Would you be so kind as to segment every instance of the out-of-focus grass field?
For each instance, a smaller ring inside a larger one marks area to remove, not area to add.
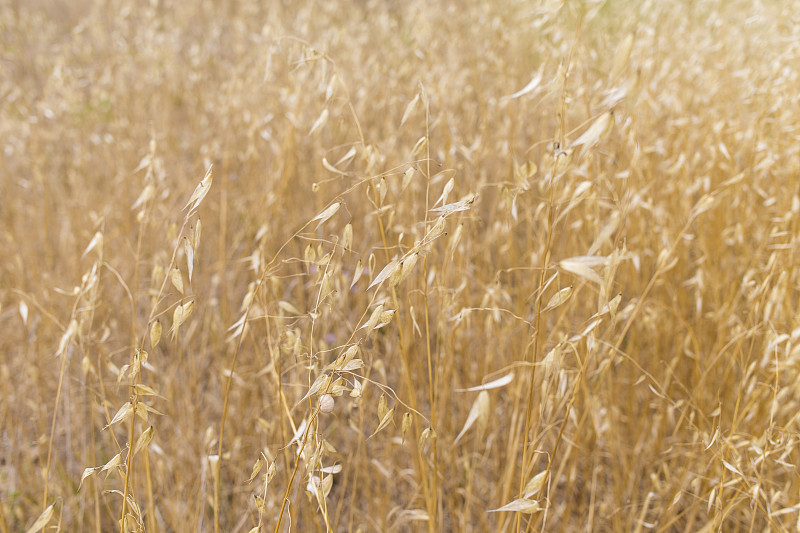
[[[0,10],[0,531],[593,532],[796,531],[800,509],[800,341],[798,255],[800,251],[800,8],[792,2],[764,1],[337,1],[7,0]]]

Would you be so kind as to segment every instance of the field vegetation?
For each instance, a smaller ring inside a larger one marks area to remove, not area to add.
[[[0,9],[0,531],[296,532],[711,532],[796,531],[800,514],[800,135],[800,9],[790,1],[410,1],[106,0],[8,0]]]

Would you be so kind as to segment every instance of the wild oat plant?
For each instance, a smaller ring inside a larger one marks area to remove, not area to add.
[[[800,525],[800,193],[799,168],[800,6],[778,1],[428,1],[86,0],[10,0],[0,5],[2,39],[0,90],[0,531],[173,532],[710,532],[795,531]]]

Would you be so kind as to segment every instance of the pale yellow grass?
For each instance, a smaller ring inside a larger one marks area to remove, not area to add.
[[[0,247],[0,531],[344,531],[361,532],[610,531],[794,531],[799,524],[800,342],[798,258],[800,199],[797,89],[800,66],[800,12],[788,2],[514,2],[338,2],[13,0],[0,6]]]

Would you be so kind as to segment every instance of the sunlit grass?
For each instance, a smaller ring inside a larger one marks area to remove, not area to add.
[[[800,199],[797,95],[800,41],[798,8],[779,2],[457,2],[164,2],[31,0],[1,6],[0,173],[0,533],[8,531],[791,531],[797,528],[800,325],[797,320]]]

